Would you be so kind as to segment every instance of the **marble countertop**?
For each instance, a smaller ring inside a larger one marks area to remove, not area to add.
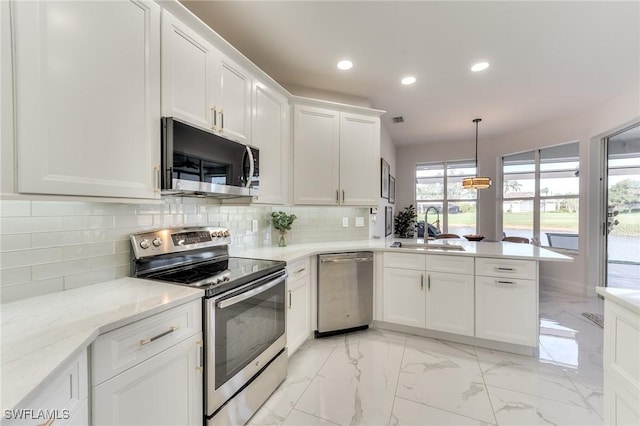
[[[606,287],[596,287],[596,292],[605,298],[605,300],[614,302],[640,316],[640,290]]]
[[[74,358],[100,334],[123,326],[175,306],[203,297],[203,290],[132,278],[123,278],[117,280],[66,291],[36,297],[0,305],[1,323],[1,348],[0,363],[2,395],[0,408],[5,409],[16,408],[30,399],[52,379],[65,364]]]
[[[529,244],[522,244],[507,242],[473,242],[463,239],[431,240],[426,243],[432,247],[445,244],[462,246],[465,251],[455,251],[449,250],[405,247],[399,248],[389,247],[392,243],[398,241],[406,245],[420,245],[425,243],[423,239],[396,239],[378,239],[320,243],[292,244],[285,247],[266,247],[231,253],[235,256],[261,258],[291,262],[312,255],[336,252],[364,250],[369,251],[387,251],[413,253],[424,253],[440,255],[444,254],[448,255],[482,257],[500,257],[516,259],[542,261],[573,261],[573,258],[547,249]]]

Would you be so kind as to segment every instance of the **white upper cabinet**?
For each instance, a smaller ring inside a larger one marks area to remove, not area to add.
[[[346,113],[340,113],[340,165],[341,205],[377,205],[379,198],[380,166],[380,119],[376,117]]]
[[[162,15],[162,107],[163,115],[175,117],[204,128],[212,128],[214,117],[214,107],[210,104],[214,96],[214,70],[216,66],[218,53],[213,46],[165,10]]]
[[[232,60],[220,54],[214,71],[218,72],[214,77],[214,88],[216,92],[212,101],[218,116],[217,131],[227,138],[244,143],[251,143],[251,101],[252,79],[248,72]]]
[[[247,71],[222,53],[197,32],[164,9],[162,16],[162,115],[178,118],[197,126],[211,130],[229,139],[244,143],[250,143],[251,127],[251,101],[252,79]]]
[[[380,111],[356,108],[363,113],[354,113],[337,109],[335,104],[327,104],[333,108],[303,105],[294,105],[294,204],[372,206],[378,203],[380,140]]]
[[[255,202],[273,204],[286,204],[288,196],[289,168],[289,111],[288,100],[283,96],[268,86],[258,81],[254,81],[253,89],[252,144],[258,148],[260,152],[259,165],[260,171],[259,194]]]
[[[141,0],[112,2],[92,1],[76,1],[16,2],[12,4],[13,20],[15,111],[17,159],[17,191],[23,193],[146,198],[159,198],[160,98],[160,7],[153,2]]]
[[[294,110],[294,204],[339,205],[339,151],[340,147],[339,132],[339,112],[320,108],[295,105]]]

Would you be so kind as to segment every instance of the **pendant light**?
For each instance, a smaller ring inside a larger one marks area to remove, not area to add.
[[[463,189],[488,189],[491,185],[491,179],[488,177],[479,177],[475,176],[477,177],[463,179],[462,184]],[[477,118],[472,121],[476,124],[475,152],[475,156],[476,172],[478,169],[478,123],[482,120],[479,118]]]

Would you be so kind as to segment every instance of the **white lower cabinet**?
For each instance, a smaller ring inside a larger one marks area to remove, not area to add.
[[[424,273],[423,271],[405,269],[385,268],[383,288],[384,295],[383,308],[383,319],[387,322],[404,325],[423,328],[425,327],[425,314]]]
[[[54,425],[89,425],[88,406],[88,373],[87,352],[85,348],[81,354],[69,363],[45,387],[28,402],[16,408],[19,409],[32,410],[33,415],[37,417],[32,424]],[[26,424],[24,420],[16,420],[2,421],[2,425],[22,425]]]
[[[429,329],[469,336],[474,336],[474,279],[473,275],[427,272],[426,299],[426,318],[425,327]]]
[[[92,345],[92,425],[203,425],[203,343],[201,329],[201,300],[196,300],[170,309],[99,336]]]
[[[538,293],[536,281],[497,277],[487,277],[477,276],[476,281],[476,337],[503,342],[529,346],[538,346]]]
[[[384,294],[383,309],[383,317],[386,322],[464,335],[473,336],[474,330],[474,292],[473,259],[448,256],[427,256],[420,254],[385,253],[385,261],[383,290]],[[441,272],[452,270],[468,273],[457,273]]]
[[[93,425],[201,425],[203,420],[202,399],[202,383],[201,360],[202,335],[199,333],[93,388],[92,401]]]
[[[310,268],[309,259],[305,259],[304,261],[295,263],[287,267],[289,275],[289,279],[287,283],[287,343],[288,355],[290,356],[310,337],[311,331],[311,311],[310,307],[311,293],[311,283],[309,271]]]

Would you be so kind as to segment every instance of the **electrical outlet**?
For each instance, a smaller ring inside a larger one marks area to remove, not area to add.
[[[355,227],[364,227],[364,217],[356,217],[355,220]]]
[[[349,227],[349,218],[347,217],[343,217],[342,220],[342,226],[345,228]]]
[[[256,219],[252,220],[252,232],[258,232],[258,220],[254,220]]]

